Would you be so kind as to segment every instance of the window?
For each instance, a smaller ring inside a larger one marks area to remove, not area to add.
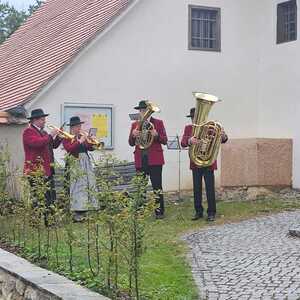
[[[290,0],[292,1],[288,1],[281,3],[279,3],[277,7],[277,43],[282,43],[296,40],[297,38],[297,7],[296,0]]]
[[[189,49],[194,50],[220,51],[220,8],[214,8],[189,5]]]

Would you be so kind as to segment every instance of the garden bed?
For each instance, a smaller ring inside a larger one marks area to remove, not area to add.
[[[193,213],[193,204],[191,199],[187,199],[179,204],[169,203],[166,209],[166,219],[157,221],[150,217],[146,220],[147,236],[145,243],[146,250],[141,257],[140,278],[141,299],[198,299],[198,292],[193,281],[189,265],[186,260],[186,246],[181,240],[181,236],[186,232],[198,230],[206,226],[212,226],[204,220],[193,222],[190,219]],[[7,249],[24,256],[34,262],[64,275],[96,291],[105,293],[104,277],[92,275],[87,255],[87,223],[74,225],[74,235],[76,239],[74,243],[74,271],[70,272],[68,257],[69,246],[62,232],[60,234],[58,249],[59,265],[56,265],[54,253],[51,253],[48,260],[46,254],[46,248],[42,247],[42,254],[40,259],[37,254],[37,234],[33,235],[32,243],[22,247],[23,242],[17,239],[18,235],[15,231],[15,242],[12,232],[3,231],[4,228],[12,228],[12,220],[9,220],[10,226],[2,226],[7,220],[2,218],[0,222],[2,234],[11,242],[4,245]],[[300,201],[291,199],[288,201],[271,199],[266,200],[246,202],[218,203],[218,217],[216,222],[212,225],[227,222],[233,222],[262,215],[300,208]],[[125,262],[121,261],[119,267],[120,277],[125,276]],[[120,290],[127,291],[128,287],[125,281],[120,280]],[[92,269],[96,266],[95,256],[92,252]],[[48,231],[43,227],[42,235],[45,239]],[[19,245],[11,248],[7,245]],[[124,299],[124,295],[118,294]],[[54,239],[50,241],[55,243]]]

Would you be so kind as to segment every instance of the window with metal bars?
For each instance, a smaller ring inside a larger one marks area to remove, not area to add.
[[[197,6],[189,5],[189,50],[201,50],[216,51],[220,51],[221,47],[220,34],[220,8],[213,8],[209,7]]]
[[[280,2],[277,6],[277,43],[282,43],[297,40],[297,5],[296,0],[290,0],[292,1],[288,1],[281,3]]]

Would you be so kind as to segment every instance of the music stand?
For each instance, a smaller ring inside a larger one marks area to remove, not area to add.
[[[129,114],[129,117],[131,121],[136,121],[140,119],[140,114],[138,113],[133,113]]]
[[[178,152],[178,201],[179,201],[183,200],[181,198],[181,153],[182,149],[180,143],[179,137],[177,134],[176,137],[173,139],[168,141],[167,144],[167,149],[170,150],[177,150]]]

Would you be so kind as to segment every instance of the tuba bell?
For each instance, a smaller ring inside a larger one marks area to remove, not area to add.
[[[154,138],[152,134],[151,135],[151,131],[154,127],[154,125],[150,122],[146,120],[155,112],[159,112],[160,111],[159,107],[154,104],[151,102],[147,101],[147,107],[145,112],[143,116],[139,122],[138,125],[137,129],[141,132],[140,134],[136,139],[136,144],[140,149],[144,150],[149,148],[152,144],[154,140]]]
[[[196,100],[195,115],[194,115],[192,136],[193,136],[200,140],[200,144],[191,145],[189,148],[189,154],[190,158],[196,166],[201,167],[207,167],[212,165],[217,158],[217,157],[221,143],[222,135],[222,126],[218,122],[212,121],[207,121],[208,115],[210,111],[212,106],[216,103],[220,101],[218,97],[204,93],[198,92],[194,92],[193,94]]]

